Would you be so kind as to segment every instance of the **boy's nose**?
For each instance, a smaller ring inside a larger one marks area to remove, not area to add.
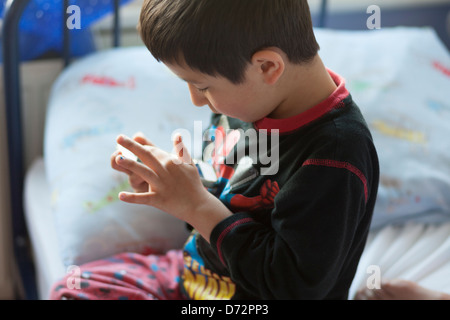
[[[188,87],[190,92],[192,103],[196,106],[200,107],[205,105],[209,102],[207,98],[205,97],[203,93],[199,92],[193,85],[189,84],[188,83]]]

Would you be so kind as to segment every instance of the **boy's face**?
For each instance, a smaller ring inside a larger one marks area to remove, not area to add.
[[[267,87],[260,77],[258,72],[251,65],[247,68],[244,82],[236,85],[223,77],[214,77],[191,69],[184,65],[166,63],[166,66],[176,75],[187,82],[193,104],[200,107],[206,105],[215,113],[219,113],[248,122],[254,122],[267,116],[273,111],[277,104]]]

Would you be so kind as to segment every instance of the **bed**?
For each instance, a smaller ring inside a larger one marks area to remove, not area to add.
[[[163,251],[175,246],[181,246],[187,234],[184,225],[155,210],[144,219],[140,207],[125,207],[116,200],[117,191],[128,187],[125,178],[109,169],[109,156],[115,147],[114,139],[120,132],[130,135],[141,130],[163,149],[170,149],[170,135],[180,130],[186,141],[193,141],[194,157],[199,157],[201,152],[197,146],[210,115],[208,110],[192,108],[186,87],[162,66],[151,60],[145,47],[119,48],[116,31],[115,48],[93,53],[69,64],[68,50],[64,50],[67,67],[53,85],[46,118],[43,157],[37,159],[27,171],[23,172],[23,154],[17,25],[27,1],[13,1],[4,22],[5,47],[4,62],[5,86],[8,121],[8,145],[10,164],[12,213],[15,253],[27,299],[46,299],[51,285],[73,266],[126,250],[146,253]],[[401,278],[415,281],[429,288],[450,293],[450,143],[441,138],[449,135],[450,106],[448,102],[450,57],[447,49],[432,28],[400,27],[369,31],[344,31],[324,28],[327,2],[323,0],[316,29],[322,57],[328,67],[343,75],[352,94],[365,115],[379,151],[382,176],[378,201],[370,234],[349,294],[351,300],[359,288],[369,285],[377,271],[382,278]],[[117,13],[119,1],[114,1]],[[137,119],[132,114],[144,115]]]

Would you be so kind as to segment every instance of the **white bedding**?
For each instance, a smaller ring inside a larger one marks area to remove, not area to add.
[[[32,243],[38,289],[38,295],[40,299],[47,299],[52,284],[66,272],[59,252],[58,241],[51,209],[51,196],[45,174],[45,168],[43,159],[37,159],[32,165],[26,176],[24,201],[26,220]]]
[[[371,278],[375,274],[373,266],[380,269],[381,279],[402,279],[414,281],[427,288],[443,292],[450,293],[450,223],[434,224],[412,222],[401,226],[390,225],[370,233],[367,244],[360,261],[349,295],[350,300],[359,288],[366,286],[368,282],[372,285]]]

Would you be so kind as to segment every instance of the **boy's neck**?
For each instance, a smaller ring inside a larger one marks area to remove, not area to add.
[[[288,118],[302,113],[315,106],[326,99],[335,91],[337,87],[318,54],[311,62],[305,65],[298,65],[290,64],[290,67],[286,72],[282,80],[279,84],[283,95],[281,103],[274,109],[272,113],[268,115],[269,118],[278,119]]]

